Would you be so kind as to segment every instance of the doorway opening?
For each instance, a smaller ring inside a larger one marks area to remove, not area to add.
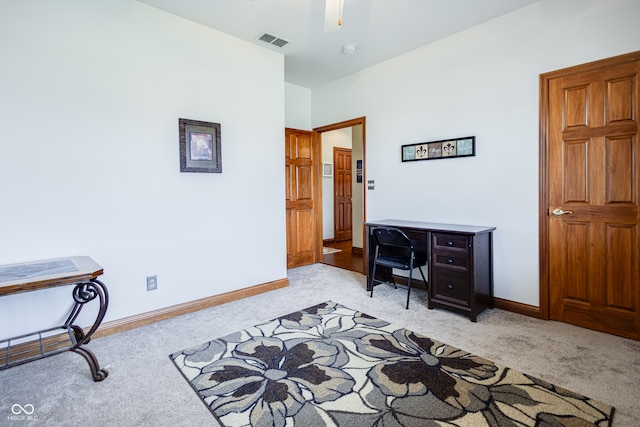
[[[322,206],[322,232],[323,248],[322,263],[364,274],[365,260],[363,254],[364,241],[365,201],[364,183],[365,179],[365,117],[321,127],[315,129],[321,150],[322,173],[321,182]]]

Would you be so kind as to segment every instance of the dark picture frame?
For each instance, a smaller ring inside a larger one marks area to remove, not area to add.
[[[424,160],[430,160],[452,158],[466,157],[475,156],[475,136],[467,136],[467,137],[410,144],[402,145],[401,152],[401,156],[402,162],[406,162]]]
[[[221,156],[221,125],[217,123],[179,118],[179,140],[180,172],[222,173]]]

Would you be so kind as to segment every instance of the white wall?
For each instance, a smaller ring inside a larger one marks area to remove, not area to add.
[[[300,86],[288,83],[285,83],[285,127],[302,130],[311,130],[311,90]]]
[[[87,254],[103,266],[111,300],[106,320],[117,319],[163,307],[285,278],[286,268],[284,184],[284,63],[282,55],[190,22],[132,0],[89,2],[81,0],[33,0],[4,2],[0,6],[0,172],[0,264]],[[61,323],[71,300],[69,287],[0,298],[0,337]],[[179,173],[178,118],[218,122],[222,131],[222,174]],[[158,274],[158,290],[146,293],[145,276]],[[90,316],[84,316],[78,324],[86,325]]]
[[[495,226],[495,293],[497,297],[532,305],[539,305],[538,174],[539,74],[640,49],[640,3],[636,0],[543,0],[537,3],[381,64],[312,90],[313,125],[318,126],[366,115],[366,179],[375,181],[375,189],[366,193],[367,220],[393,218],[422,221]],[[476,135],[477,157],[401,163],[399,147],[403,144],[467,136]]]

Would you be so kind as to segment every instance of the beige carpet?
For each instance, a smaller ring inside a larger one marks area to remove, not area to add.
[[[88,346],[97,356],[101,366],[109,370],[109,376],[100,383],[93,383],[86,361],[76,354],[68,353],[0,371],[0,425],[117,427],[140,426],[216,426],[215,421],[206,406],[202,404],[167,355],[198,343],[204,342],[331,299],[342,304],[493,361],[606,403],[615,406],[614,427],[640,427],[640,406],[638,402],[638,385],[640,381],[640,342],[579,328],[556,322],[542,321],[495,309],[482,312],[475,324],[463,316],[440,309],[427,310],[425,290],[412,289],[410,309],[405,311],[406,291],[381,284],[372,298],[366,293],[364,275],[322,264],[317,264],[289,270],[289,287],[92,341]],[[6,421],[14,404],[33,405],[38,423]],[[212,290],[217,285],[212,278]]]

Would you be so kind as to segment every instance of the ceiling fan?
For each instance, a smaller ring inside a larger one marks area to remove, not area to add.
[[[326,0],[325,11],[324,32],[333,32],[339,30],[342,24],[342,15],[344,0]]]

